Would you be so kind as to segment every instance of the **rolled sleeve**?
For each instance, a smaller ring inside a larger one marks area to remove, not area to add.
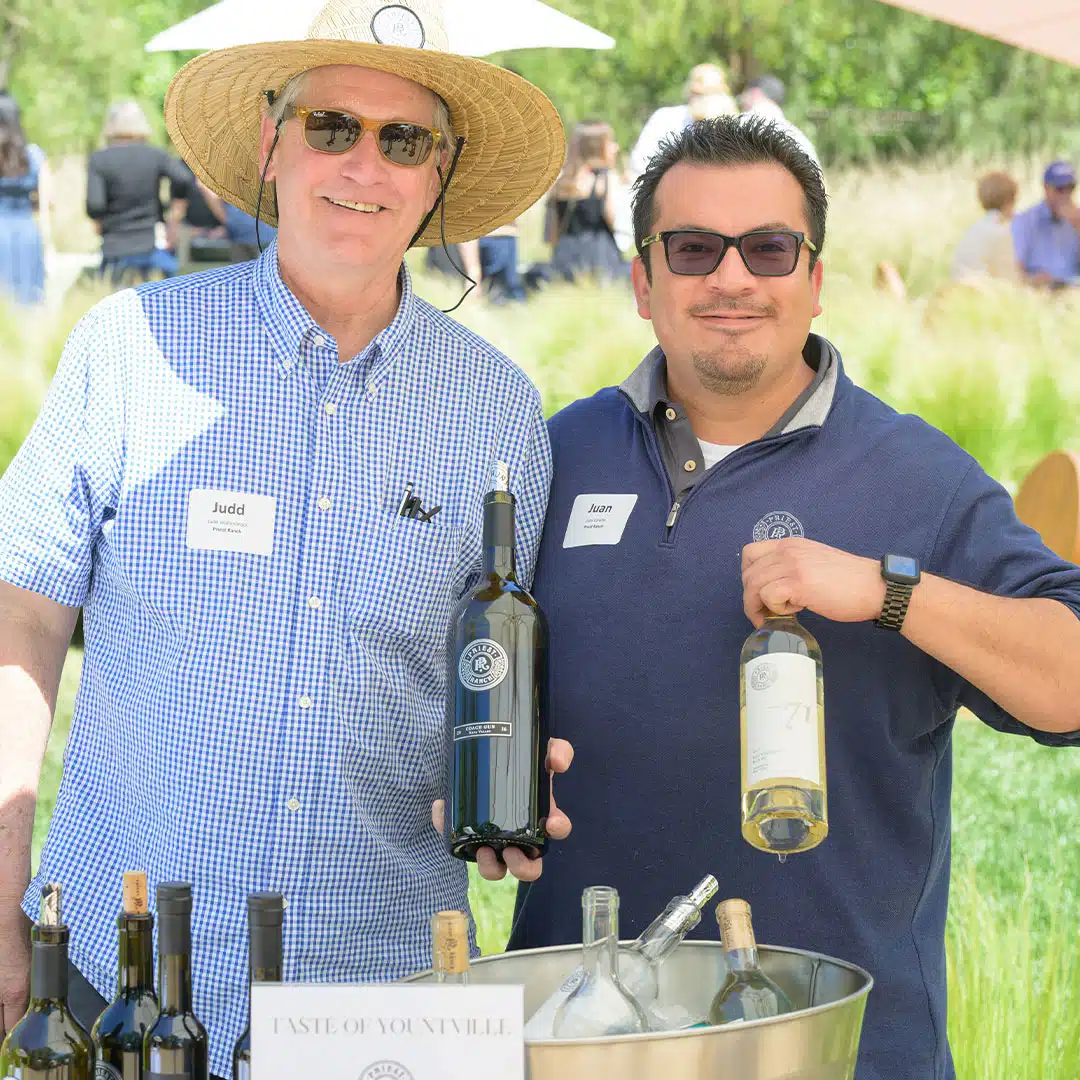
[[[946,514],[928,570],[933,573],[998,596],[1017,598],[1038,598],[1058,600],[1080,618],[1080,567],[1061,559],[1044,545],[1038,533],[1018,520],[1012,498],[1002,486],[988,476],[976,463],[972,463]],[[1038,731],[1020,722],[979,689],[944,665],[935,665],[935,685],[950,709],[963,705],[989,726],[1004,732],[1025,735],[1042,744],[1052,746],[1080,745],[1080,733],[1061,734]]]
[[[27,438],[0,481],[0,520],[5,524],[0,539],[0,579],[69,606],[81,606],[88,590],[94,541],[115,506],[121,458],[119,436],[120,399],[100,326],[102,307],[111,304],[107,300],[88,314],[71,334],[41,412]]]

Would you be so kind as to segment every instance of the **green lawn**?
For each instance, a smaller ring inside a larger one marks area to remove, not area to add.
[[[1080,917],[1080,850],[1071,831],[1080,817],[1080,754],[1051,750],[990,730],[968,716],[956,724],[955,749],[953,896],[949,924],[950,990],[950,1032],[959,1080],[1075,1080],[1080,1073]],[[46,760],[35,826],[35,865],[61,776],[63,752],[81,663],[81,653],[73,649],[65,669],[56,719]],[[514,893],[512,880],[492,885],[474,878],[471,898],[484,952],[501,951],[508,936]]]

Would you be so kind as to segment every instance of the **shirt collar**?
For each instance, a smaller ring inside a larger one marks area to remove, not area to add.
[[[829,341],[819,335],[809,334],[802,356],[815,372],[813,380],[765,435],[769,436],[822,425],[832,405],[840,368],[839,356]],[[640,413],[654,419],[657,409],[669,407],[666,371],[666,357],[658,345],[645,358],[620,387]]]
[[[254,264],[253,277],[256,300],[263,325],[273,347],[279,368],[284,376],[297,368],[301,358],[301,344],[306,336],[321,335],[329,342],[334,342],[331,335],[322,330],[281,278],[277,255],[277,242],[275,238]],[[372,367],[379,357],[396,357],[412,329],[416,318],[417,301],[409,270],[403,261],[399,275],[401,297],[395,317],[358,356],[348,360],[369,360]]]

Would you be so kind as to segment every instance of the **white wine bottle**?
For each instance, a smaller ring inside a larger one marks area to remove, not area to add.
[[[662,965],[688,933],[699,924],[701,911],[717,892],[718,882],[710,875],[704,878],[688,896],[677,895],[671,899],[664,910],[635,941],[618,945],[618,974],[623,985],[636,999],[649,1016],[651,1030],[659,1030],[678,1026],[668,1009],[653,1014],[659,991],[659,971]],[[524,1030],[526,1039],[540,1040],[552,1038],[554,1018],[559,1007],[580,983],[584,976],[584,969],[579,965],[529,1018]],[[687,1025],[694,1022],[687,1017]]]
[[[719,904],[716,911],[727,967],[724,978],[710,1008],[709,1019],[711,1024],[718,1025],[769,1018],[793,1011],[793,1005],[782,989],[760,969],[749,904],[745,900],[731,899]]]
[[[783,862],[788,854],[813,849],[828,833],[822,659],[817,641],[794,616],[768,616],[762,628],[751,632],[742,649],[740,679],[742,783],[742,833],[747,842],[761,850],[777,854]]]
[[[465,913],[459,910],[438,911],[431,919],[432,949],[432,965],[437,983],[451,985],[468,985],[469,957],[468,919]]]
[[[619,977],[617,960],[619,896],[617,890],[608,886],[593,886],[583,892],[583,978],[557,1009],[552,1032],[556,1039],[570,1039],[646,1032],[649,1028],[647,1016],[635,997],[622,984]]]

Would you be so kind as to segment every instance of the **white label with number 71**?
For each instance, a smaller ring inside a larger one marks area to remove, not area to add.
[[[745,674],[746,718],[747,787],[752,788],[770,780],[788,778],[820,784],[820,765],[816,671],[815,661],[809,657],[791,653],[773,653],[753,659],[747,664]]]

